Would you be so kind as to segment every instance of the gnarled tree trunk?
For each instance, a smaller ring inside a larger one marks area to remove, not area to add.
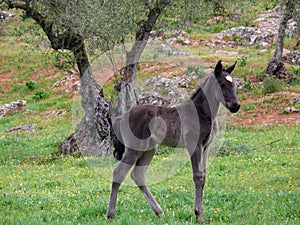
[[[74,32],[74,29],[66,24],[61,30],[56,30],[54,23],[54,15],[49,15],[49,11],[39,10],[39,8],[36,1],[13,0],[7,0],[3,1],[11,8],[14,8],[24,10],[28,16],[32,17],[41,27],[47,36],[53,49],[57,50],[61,49],[73,52],[78,67],[80,72],[81,86],[80,92],[82,97],[82,106],[84,111],[84,115],[75,132],[65,139],[57,152],[66,154],[80,150],[83,154],[90,155],[101,155],[105,154],[109,151],[110,147],[109,143],[111,126],[110,125],[110,117],[109,112],[110,108],[109,104],[105,101],[101,87],[96,82],[93,76],[88,57],[85,49],[84,38],[78,33]]]
[[[130,51],[126,55],[126,66],[121,70],[122,79],[121,83],[117,85],[118,97],[119,97],[116,111],[114,112],[114,116],[119,116],[123,114],[134,106],[139,103],[138,95],[136,91],[136,82],[135,84],[136,76],[136,71],[137,65],[140,59],[141,55],[145,48],[151,32],[159,16],[163,10],[170,2],[170,0],[163,0],[159,1],[156,1],[155,5],[150,10],[147,16],[147,19],[140,22],[140,26],[138,31],[136,32],[135,41]]]
[[[74,50],[75,57],[80,73],[81,85],[80,92],[82,99],[82,106],[84,110],[84,115],[77,127],[78,129],[62,142],[58,151],[59,153],[68,154],[79,150],[84,155],[104,155],[110,153],[110,133],[111,129],[110,116],[110,107],[104,98],[102,89],[96,82],[93,76],[92,72],[86,52],[83,43],[78,47],[80,48]]]
[[[269,75],[273,75],[280,79],[286,78],[288,73],[285,68],[284,64],[282,60],[283,44],[284,46],[285,31],[287,27],[288,20],[292,18],[296,8],[296,1],[292,0],[286,0],[285,3],[285,7],[284,11],[279,27],[278,31],[277,42],[275,52],[273,57],[268,63],[267,69],[266,70],[266,74]]]

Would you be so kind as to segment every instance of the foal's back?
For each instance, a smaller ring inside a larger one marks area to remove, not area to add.
[[[179,141],[181,137],[181,120],[177,108],[173,107],[166,107],[150,105],[145,104],[141,104],[134,107],[128,113],[129,119],[129,123],[131,131],[136,138],[144,140],[148,138],[152,138],[159,144],[161,143],[170,146],[174,147],[178,146]]]

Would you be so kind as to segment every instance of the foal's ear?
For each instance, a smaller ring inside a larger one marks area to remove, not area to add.
[[[237,63],[237,60],[233,65],[227,68],[226,71],[227,73],[232,74],[230,73],[234,70]]]
[[[216,65],[215,69],[214,70],[215,75],[217,75],[221,74],[222,70],[223,70],[223,66],[221,62],[221,61],[220,59]]]

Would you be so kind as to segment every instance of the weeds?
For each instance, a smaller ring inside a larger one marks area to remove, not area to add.
[[[238,59],[240,63],[239,65],[242,67],[245,67],[247,64],[247,57],[243,56],[240,58],[238,58]]]
[[[243,43],[242,42],[242,38],[239,36],[235,34],[234,34],[232,38],[232,40],[236,42],[237,44],[242,45]]]
[[[195,73],[200,77],[198,78],[203,78],[205,75],[204,71],[203,73],[203,68],[198,66],[190,65],[189,65],[184,72],[188,74]]]
[[[285,85],[284,85],[283,81],[277,79],[273,77],[269,77],[265,78],[263,82],[263,86],[262,93],[264,94],[268,94],[278,92],[282,90]]]
[[[42,100],[43,99],[47,99],[45,98],[49,97],[49,93],[47,91],[41,90],[39,90],[35,92],[33,98],[32,96],[33,100],[38,101]]]
[[[243,79],[243,83],[245,87],[246,90],[252,90],[254,88],[250,80],[245,76]]]
[[[244,154],[249,153],[251,152],[251,148],[245,143],[241,142],[233,141],[229,139],[230,140],[225,140],[221,148],[218,153],[218,155],[223,156],[223,155],[238,154]]]
[[[251,103],[247,103],[244,107],[244,109],[243,107],[244,111],[248,112],[246,111],[252,111],[256,109],[255,105]]]

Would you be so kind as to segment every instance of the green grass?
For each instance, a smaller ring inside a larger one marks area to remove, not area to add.
[[[110,187],[110,179],[103,177],[89,166],[86,160],[80,157],[65,157],[53,155],[65,130],[60,130],[56,127],[57,133],[55,137],[49,133],[50,129],[39,129],[36,134],[13,134],[0,140],[1,154],[1,178],[0,182],[1,202],[1,220],[3,224],[196,224],[193,212],[193,187],[190,163],[188,163],[173,176],[150,187],[154,195],[164,210],[164,216],[157,218],[153,213],[141,194],[136,187],[128,186],[121,186],[117,210],[117,216],[113,222],[108,222],[105,217]],[[300,223],[299,212],[299,189],[300,182],[299,169],[299,147],[298,138],[300,130],[295,126],[290,127],[278,126],[271,129],[264,127],[245,128],[239,127],[229,129],[225,138],[232,143],[243,143],[251,150],[247,153],[237,152],[233,144],[228,150],[233,154],[215,157],[207,170],[207,180],[204,197],[206,224],[296,224]],[[155,160],[159,161],[161,156],[157,155]],[[165,174],[169,171],[160,171]]]
[[[61,142],[74,130],[75,122],[74,105],[71,94],[62,94],[64,90],[51,88],[54,82],[65,75],[64,68],[56,59],[60,57],[46,47],[41,51],[39,44],[47,45],[40,29],[34,29],[35,35],[31,34],[33,24],[30,19],[20,22],[16,17],[4,25],[4,31],[1,35],[0,52],[0,74],[12,71],[12,77],[0,86],[0,105],[19,99],[25,99],[28,105],[25,111],[0,119],[0,224],[147,224],[197,224],[193,211],[193,188],[191,167],[186,155],[181,166],[175,173],[169,169],[153,170],[152,179],[167,178],[149,186],[164,211],[163,217],[156,217],[137,188],[127,185],[121,186],[117,207],[117,216],[113,222],[106,221],[106,215],[111,179],[107,175],[113,171],[109,165],[97,168],[97,160],[74,156],[62,156],[55,154]],[[205,224],[300,224],[300,196],[299,192],[300,180],[300,148],[299,141],[300,129],[296,126],[228,127],[223,147],[227,152],[211,159],[207,170],[207,179],[204,196]],[[250,82],[248,75],[255,75],[257,82],[264,73],[267,61],[272,57],[273,46],[264,52],[254,46],[242,46],[235,49],[222,49],[226,51],[237,51],[245,57],[216,55],[216,50],[203,46],[185,48],[190,51],[195,55],[184,59],[202,60],[212,65],[220,58],[230,66],[234,61],[239,61],[233,76],[242,78]],[[208,31],[217,31],[242,24],[246,25],[259,13],[276,5],[274,1],[263,0],[247,2],[253,7],[246,12],[256,9],[256,13],[250,14],[251,18],[244,16],[241,21],[233,20],[229,23],[219,22],[209,25],[206,31],[198,23],[190,36],[197,39],[213,37]],[[255,113],[256,109],[264,107],[268,104],[278,104],[289,101],[288,97],[281,96],[270,98],[265,97],[258,103],[246,103],[241,110]],[[161,147],[152,163],[152,169],[159,165],[173,165],[166,163],[175,151],[171,148]],[[6,129],[29,123],[36,125],[36,133],[5,133]],[[259,84],[238,95],[244,100],[250,97],[262,97],[263,86]],[[298,78],[286,91],[299,91],[299,69],[295,65],[289,68]],[[54,109],[66,109],[67,113],[61,117],[51,118],[44,113]],[[161,68],[153,74],[138,70],[139,79],[138,84],[150,75],[155,76],[164,71],[163,63]],[[105,88],[105,95],[112,95],[111,99],[116,100],[112,85]],[[167,62],[175,62],[174,58],[162,56],[158,59]],[[192,71],[201,72],[203,65],[188,67]],[[296,41],[287,38],[287,44],[293,47]],[[45,98],[34,97],[45,92]],[[75,105],[81,105],[79,99]]]

